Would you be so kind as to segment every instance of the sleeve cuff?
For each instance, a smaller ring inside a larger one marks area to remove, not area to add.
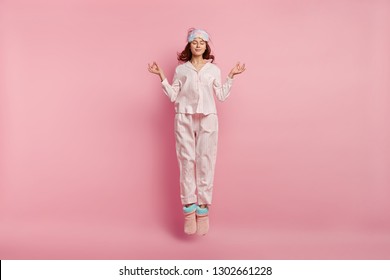
[[[166,86],[168,82],[167,79],[168,78],[164,78],[163,82],[162,80],[161,83],[162,85]]]

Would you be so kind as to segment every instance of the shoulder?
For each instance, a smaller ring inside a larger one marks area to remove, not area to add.
[[[175,70],[178,71],[183,70],[184,66],[184,64],[180,64],[178,65],[177,65]]]
[[[220,69],[216,64],[209,62],[209,68],[208,66],[209,71],[216,73],[220,73],[221,71]]]
[[[182,64],[177,65],[175,69],[176,74],[177,73],[181,73],[185,71],[187,67],[186,67],[185,63],[180,63]]]
[[[183,75],[185,70],[183,69],[183,65],[181,64],[177,66],[176,65],[175,71],[176,72],[174,72],[176,76],[180,76],[179,77]]]

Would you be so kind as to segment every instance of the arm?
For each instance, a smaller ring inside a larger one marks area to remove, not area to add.
[[[165,75],[163,79],[162,77],[162,85],[164,93],[170,98],[171,102],[173,102],[176,100],[177,96],[180,91],[181,87],[181,83],[179,79],[178,78],[177,70],[175,70],[175,73],[173,79],[172,85],[170,85],[168,81],[165,77]]]
[[[148,64],[148,71],[159,76],[162,83],[163,90],[166,95],[170,98],[171,102],[174,102],[180,90],[180,82],[177,76],[177,71],[175,71],[175,73],[172,85],[169,84],[163,71],[162,68],[159,67],[156,62],[152,62],[154,63],[152,65]]]
[[[221,73],[219,69],[218,70],[217,75],[213,83],[214,91],[219,101],[225,101],[230,94],[230,91],[233,83],[233,79],[229,75],[224,84],[222,84],[221,79]]]
[[[214,89],[218,99],[222,101],[226,100],[230,93],[230,91],[233,81],[234,76],[238,74],[240,74],[245,71],[245,63],[241,66],[239,62],[232,69],[230,72],[226,81],[222,86],[221,81],[221,74],[219,69],[218,68],[218,73],[216,78],[214,82]]]

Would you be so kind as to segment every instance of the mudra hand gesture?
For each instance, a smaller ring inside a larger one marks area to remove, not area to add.
[[[151,73],[156,74],[160,76],[162,82],[165,78],[165,76],[163,71],[162,68],[159,67],[155,61],[151,64],[148,64],[148,71]]]
[[[229,78],[233,79],[234,75],[240,74],[245,71],[246,67],[245,69],[245,63],[241,65],[240,65],[239,61],[235,66],[234,69],[233,67],[229,74]]]

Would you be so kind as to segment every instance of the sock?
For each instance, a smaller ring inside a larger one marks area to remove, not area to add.
[[[187,207],[183,206],[184,218],[184,232],[187,234],[195,234],[197,230],[196,217],[196,213],[195,215],[196,209],[196,204],[193,204]]]
[[[208,232],[209,228],[209,221],[208,212],[209,212],[208,208],[201,208],[198,206],[196,210],[197,222],[197,234],[200,235],[204,235]]]

